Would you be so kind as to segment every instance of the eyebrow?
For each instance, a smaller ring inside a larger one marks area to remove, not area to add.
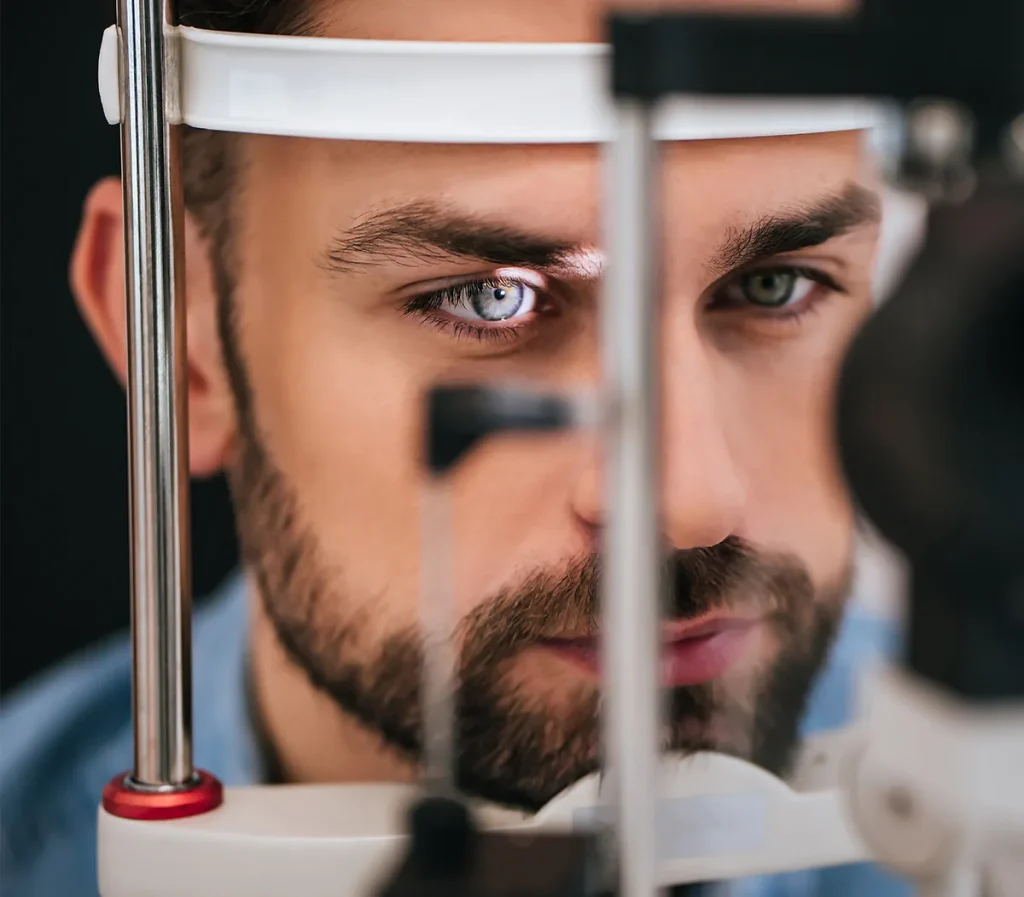
[[[881,202],[878,194],[859,184],[849,183],[838,193],[821,198],[808,205],[800,206],[779,214],[766,216],[747,226],[731,229],[715,256],[712,267],[720,275],[781,255],[819,246],[860,227],[879,224],[881,217]]]
[[[547,237],[463,213],[432,202],[416,201],[370,213],[333,238],[325,253],[324,264],[333,273],[348,273],[385,264],[400,266],[449,262],[453,260],[480,261],[500,267],[522,267],[554,274],[565,270],[593,278],[601,269],[594,246]],[[778,255],[819,246],[858,227],[880,221],[881,207],[878,195],[859,184],[849,184],[838,193],[731,230],[715,255],[711,268],[720,275]]]
[[[332,240],[326,254],[327,265],[332,271],[343,273],[382,264],[408,265],[449,261],[456,259],[481,261],[501,267],[519,267],[541,269],[554,269],[564,266],[575,256],[588,251],[582,244],[554,239],[455,211],[431,202],[418,201],[372,213]]]

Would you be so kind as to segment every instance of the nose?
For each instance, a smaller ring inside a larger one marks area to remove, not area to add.
[[[664,339],[660,405],[661,481],[661,518],[665,538],[673,549],[686,549],[714,545],[742,531],[746,496],[743,481],[733,459],[725,425],[727,392],[722,373],[716,370],[711,352],[702,345],[699,335],[691,328],[689,334]],[[603,467],[599,445],[591,448],[577,479],[572,499],[576,516],[590,530],[601,530],[604,520]]]

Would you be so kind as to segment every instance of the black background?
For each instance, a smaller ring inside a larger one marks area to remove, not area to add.
[[[104,121],[96,85],[97,56],[103,29],[115,21],[114,0],[64,0],[44,2],[4,0],[0,22],[2,95],[0,103],[0,348],[0,466],[0,553],[0,687],[5,693],[34,672],[110,632],[129,625],[126,408],[123,395],[79,317],[68,288],[68,260],[86,194],[96,179],[119,172],[119,131]],[[195,485],[192,496],[194,592],[200,596],[214,587],[237,560],[234,535],[224,484],[219,480]]]

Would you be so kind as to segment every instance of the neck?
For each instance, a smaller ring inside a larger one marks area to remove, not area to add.
[[[282,647],[257,595],[255,582],[248,591],[252,595],[250,668],[255,709],[284,782],[299,783],[414,781],[416,771],[377,735],[358,724],[340,710],[330,697],[314,687],[303,670],[294,663]]]

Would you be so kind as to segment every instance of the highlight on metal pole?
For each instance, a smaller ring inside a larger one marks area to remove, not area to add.
[[[103,806],[114,815],[143,819],[173,818],[202,812],[220,803],[221,787],[212,776],[197,773],[193,766],[190,638],[191,620],[187,436],[187,383],[182,251],[183,203],[180,164],[180,129],[173,112],[177,107],[176,23],[171,0],[118,0],[118,23],[122,123],[121,134],[125,237],[128,382],[129,477],[133,685],[134,767],[130,774],[111,781],[104,793]]]
[[[613,859],[621,897],[653,897],[659,890],[657,851],[656,807],[661,710],[659,625],[662,601],[659,525],[658,402],[657,300],[653,194],[656,171],[656,147],[651,134],[651,103],[619,97],[616,102],[616,136],[607,149],[605,235],[609,251],[609,264],[601,304],[602,353],[606,405],[606,522],[602,587],[602,649],[606,661],[604,739],[611,819],[614,826]]]

